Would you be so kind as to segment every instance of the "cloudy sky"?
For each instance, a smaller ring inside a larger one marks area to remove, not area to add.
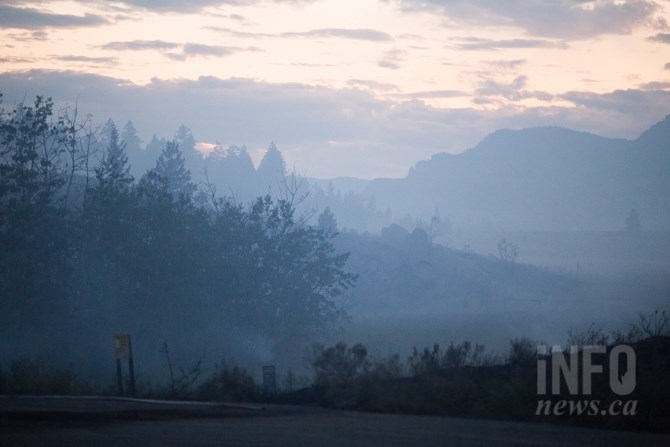
[[[110,117],[120,125],[131,119],[146,142],[153,133],[170,138],[181,123],[188,125],[204,148],[213,143],[247,145],[256,160],[273,140],[298,172],[315,177],[355,176],[364,178],[404,176],[411,166],[437,152],[462,152],[496,129],[557,125],[614,137],[633,138],[670,112],[670,0],[259,0],[150,0],[100,1],[0,0],[0,88],[5,106],[37,94],[53,97],[61,105],[75,105],[101,123]]]

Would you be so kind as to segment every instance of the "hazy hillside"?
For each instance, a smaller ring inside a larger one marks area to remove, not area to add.
[[[428,218],[437,210],[458,228],[482,230],[582,231],[622,229],[628,212],[632,209],[638,210],[643,229],[662,230],[670,228],[670,115],[634,140],[611,139],[563,128],[551,127],[534,128],[517,131],[505,130],[494,132],[473,148],[457,155],[443,153],[434,155],[431,160],[419,162],[404,179],[376,179],[366,187],[366,193],[375,196],[379,207],[391,207],[395,216],[412,215]]]

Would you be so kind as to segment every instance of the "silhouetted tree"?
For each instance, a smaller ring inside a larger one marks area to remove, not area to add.
[[[18,103],[11,111],[0,110],[0,314],[4,314],[8,321],[15,322],[20,330],[39,330],[48,318],[64,308],[63,286],[64,266],[63,257],[67,250],[65,210],[62,205],[63,195],[58,193],[65,182],[64,140],[68,139],[63,121],[53,119],[53,100],[38,96],[32,106]]]
[[[332,233],[337,233],[337,222],[335,216],[330,209],[331,208],[327,208],[319,215],[318,219],[317,228],[322,231],[329,234]]]
[[[155,170],[157,174],[167,179],[168,189],[175,199],[181,197],[189,199],[195,190],[195,186],[191,181],[190,171],[186,169],[184,159],[178,145],[175,141],[169,141],[165,146],[156,162]]]
[[[269,189],[276,188],[278,184],[286,174],[286,169],[284,160],[281,153],[277,148],[273,141],[267,150],[258,167],[257,172],[258,181],[261,188]]]
[[[124,142],[126,151],[132,153],[138,152],[142,150],[141,147],[142,140],[138,137],[136,129],[132,121],[128,120],[124,126],[121,138]]]

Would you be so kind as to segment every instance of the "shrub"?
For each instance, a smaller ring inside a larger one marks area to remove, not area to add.
[[[197,388],[200,398],[207,400],[240,402],[243,401],[253,401],[258,399],[259,393],[258,389],[253,379],[246,370],[237,366],[230,368],[223,362],[215,367],[215,370],[209,378]]]

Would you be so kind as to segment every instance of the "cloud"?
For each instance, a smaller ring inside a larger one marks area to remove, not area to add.
[[[0,5],[0,26],[7,28],[36,29],[49,28],[68,28],[94,26],[109,23],[106,19],[97,15],[87,14],[82,16],[55,14],[30,8],[22,8],[6,5]]]
[[[353,29],[331,28],[325,28],[323,29],[316,29],[304,32],[288,32],[282,33],[278,36],[291,38],[295,37],[304,38],[340,38],[378,42],[389,41],[393,39],[388,33],[370,29]]]
[[[556,42],[548,40],[530,39],[519,39],[497,40],[485,39],[474,37],[465,37],[467,38],[453,39],[462,41],[456,45],[456,48],[463,50],[492,50],[522,48],[567,48],[567,45],[563,42]]]
[[[183,48],[183,54],[187,56],[212,56],[221,57],[228,56],[239,50],[237,48],[233,47],[210,45],[201,44],[193,43],[186,43]]]
[[[646,91],[651,91],[666,90],[670,89],[670,82],[660,82],[654,81],[656,82],[650,82],[638,85],[639,89]]]
[[[433,99],[444,98],[465,97],[471,95],[468,93],[463,91],[455,90],[432,90],[430,91],[424,91],[401,94],[395,96],[404,98],[415,99]]]
[[[207,29],[236,37],[249,39],[270,38],[307,38],[311,39],[320,38],[336,38],[377,42],[384,42],[394,40],[389,34],[381,31],[369,29],[325,28],[299,32],[287,32],[275,34],[267,33],[257,33],[238,31],[230,28],[215,26],[208,26],[204,29]]]
[[[382,58],[377,63],[379,67],[396,70],[400,68],[400,64],[403,60],[404,51],[395,48],[386,52]]]
[[[516,129],[537,126],[564,126],[607,136],[634,138],[652,124],[663,118],[670,109],[670,92],[663,90],[625,90],[601,94],[577,91],[562,93],[559,98],[571,102],[570,106],[559,106],[552,102],[542,107],[523,107],[517,102],[502,102],[500,106],[486,110],[472,107],[441,109],[412,98],[401,98],[395,101],[380,99],[367,90],[352,88],[336,89],[291,83],[275,84],[244,79],[223,79],[203,76],[196,80],[153,81],[145,86],[139,86],[114,78],[87,74],[35,70],[0,74],[0,90],[5,94],[6,104],[36,95],[53,96],[58,105],[78,101],[79,110],[92,114],[96,123],[102,124],[111,116],[118,124],[132,119],[145,142],[155,133],[170,139],[181,123],[189,126],[198,141],[240,145],[245,143],[253,154],[262,152],[273,139],[285,155],[288,165],[309,176],[326,177],[348,175],[366,178],[381,176],[404,176],[411,166],[437,152],[459,152],[475,145],[489,133],[501,128]],[[479,88],[499,89],[498,93],[512,95],[527,88],[525,78],[515,78],[509,82],[483,83]],[[359,79],[349,85],[363,85]]]
[[[670,44],[670,33],[657,33],[656,35],[652,36],[649,37],[648,40],[668,44]]]
[[[665,70],[670,70],[670,62],[669,62],[665,64],[664,67]]]
[[[298,5],[312,2],[317,0],[123,0],[122,3],[130,7],[137,7],[152,11],[165,12],[198,12],[208,7],[215,7],[224,5],[239,6],[252,6],[260,3],[267,2],[294,4]]]
[[[398,90],[398,86],[388,83],[382,83],[378,81],[371,80],[355,79],[351,79],[346,82],[349,86],[356,88],[361,87],[376,91],[389,91]]]
[[[134,40],[132,41],[122,41],[112,42],[99,46],[99,48],[108,50],[121,51],[131,50],[131,51],[154,50],[168,50],[180,47],[180,44],[176,43],[159,40]]]
[[[238,52],[250,51],[252,52],[263,51],[255,47],[249,47],[245,48],[211,45],[192,43],[185,43],[181,53],[166,53],[167,56],[175,60],[185,60],[191,57],[226,57]]]
[[[618,114],[624,114],[632,117],[638,114],[641,120],[643,120],[650,115],[658,115],[659,119],[670,111],[670,91],[664,90],[653,90],[628,89],[624,90],[617,90],[609,93],[601,94],[589,92],[572,91],[560,95],[562,98],[571,102],[578,107],[590,110],[602,112],[614,112]]]
[[[661,16],[663,9],[659,3],[653,0],[604,0],[592,1],[554,0],[549,2],[545,0],[410,0],[394,0],[406,11],[434,11],[444,15],[448,23],[459,22],[482,26],[497,26],[502,27],[517,26],[533,36],[555,37],[565,39],[583,39],[605,34],[630,34],[634,29],[644,26],[660,28],[667,25]]]
[[[522,65],[526,64],[527,60],[525,59],[516,59],[514,60],[495,60],[486,62],[490,65],[495,66],[506,69],[514,69]]]
[[[111,42],[101,46],[99,48],[108,50],[123,51],[131,51],[154,50],[163,52],[168,57],[174,60],[183,61],[190,57],[202,56],[205,57],[225,57],[241,51],[261,51],[260,49],[253,47],[244,48],[202,44],[198,43],[186,43],[182,44],[158,40],[147,41],[145,40],[128,41]],[[167,50],[175,50],[181,48],[181,52],[167,52]]]
[[[118,60],[113,57],[91,57],[79,55],[62,55],[58,56],[51,56],[52,59],[58,60],[66,62],[80,62],[96,64],[116,64]]]

